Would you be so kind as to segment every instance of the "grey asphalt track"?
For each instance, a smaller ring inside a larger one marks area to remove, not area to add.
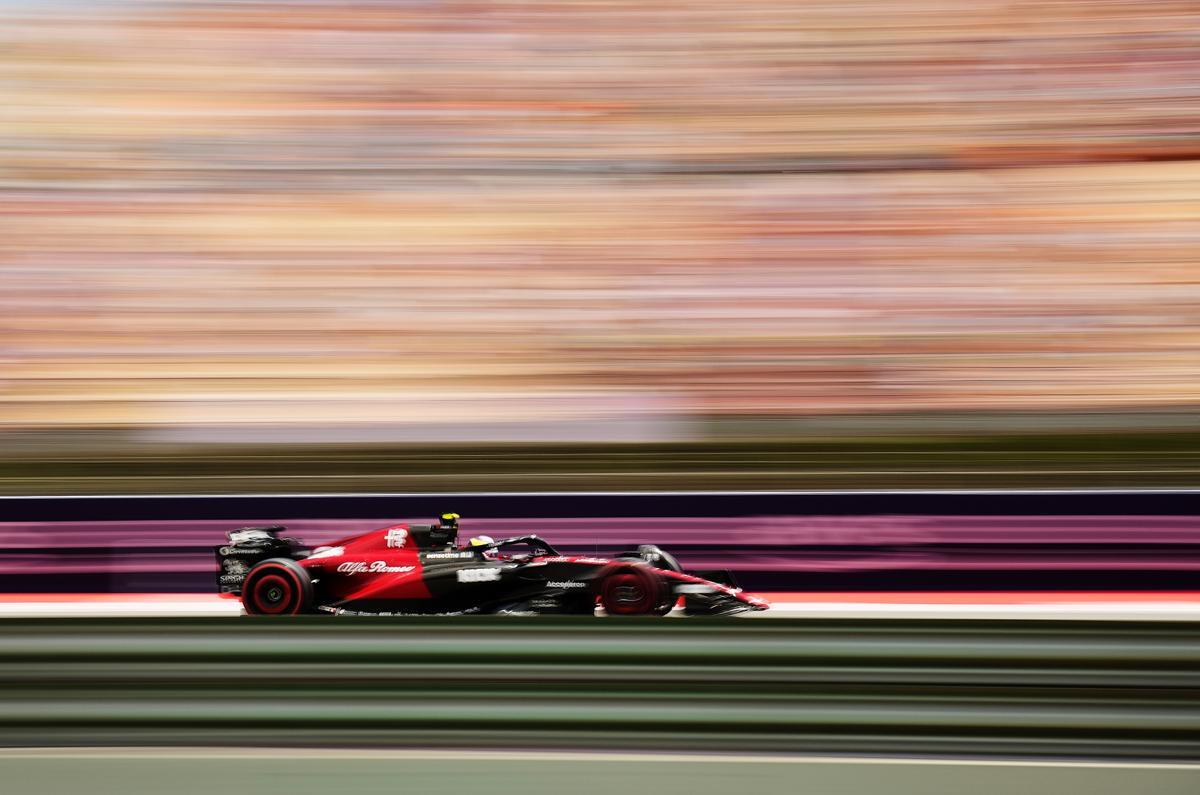
[[[0,777],[5,795],[38,795],[85,792],[89,795],[130,795],[137,792],[187,795],[287,793],[291,795],[430,793],[519,793],[523,795],[612,795],[619,792],[685,793],[689,795],[729,795],[733,793],[793,793],[800,795],[1031,795],[1132,795],[1193,795],[1200,790],[1200,765],[1008,760],[956,760],[908,758],[832,758],[788,756],[445,751],[329,751],[309,749],[169,749],[96,749],[12,749],[0,751]]]

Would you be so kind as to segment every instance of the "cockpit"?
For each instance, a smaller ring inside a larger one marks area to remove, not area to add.
[[[556,556],[560,554],[553,546],[536,535],[525,535],[496,541],[487,536],[474,537],[462,548],[490,560],[502,560],[523,561],[539,557]]]

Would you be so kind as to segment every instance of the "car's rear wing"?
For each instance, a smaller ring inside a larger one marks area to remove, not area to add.
[[[281,557],[299,559],[308,555],[308,549],[296,539],[278,537],[287,528],[280,525],[240,527],[227,532],[228,543],[214,548],[218,569],[216,573],[218,592],[222,594],[240,594],[242,584],[250,570],[262,560]]]
[[[273,538],[277,539],[279,533],[286,530],[286,526],[280,525],[273,525],[269,526],[254,526],[244,527],[233,530],[227,531],[226,535],[230,542],[237,543],[250,541],[258,539]]]

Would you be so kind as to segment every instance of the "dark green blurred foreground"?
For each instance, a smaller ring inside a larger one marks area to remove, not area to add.
[[[556,619],[359,619],[318,617],[286,620],[13,620],[0,623],[0,741],[7,745],[279,745],[703,750],[808,753],[905,753],[1195,759],[1200,752],[1200,636],[1195,625],[1166,623],[913,621],[607,621]]]
[[[0,494],[26,494],[426,492],[717,489],[1155,487],[1194,487],[1200,477],[1200,416],[1171,418],[1178,425],[1151,431],[1116,428],[1069,432],[1045,427],[1050,418],[1035,416],[1001,418],[1003,428],[990,432],[954,430],[952,421],[934,433],[915,433],[894,421],[879,428],[829,429],[822,434],[818,418],[802,434],[784,425],[725,425],[707,441],[643,444],[503,444],[449,445],[427,444],[187,444],[145,440],[133,432],[7,432],[0,439]]]
[[[1030,795],[1194,795],[1200,782],[1200,767],[1130,766],[1088,766],[1008,763],[934,762],[915,760],[807,760],[791,758],[703,757],[567,757],[529,753],[481,757],[469,751],[431,758],[365,752],[342,755],[265,751],[243,756],[236,752],[182,751],[173,756],[99,749],[69,754],[9,756],[0,753],[0,773],[7,795],[38,795],[80,792],[89,795],[256,793],[390,795],[397,793],[513,793],[517,795],[612,795],[619,792],[685,793],[689,795],[733,795],[737,793],[803,793],[807,795]]]

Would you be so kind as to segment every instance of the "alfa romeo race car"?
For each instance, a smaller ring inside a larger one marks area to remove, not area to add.
[[[595,614],[598,605],[611,616],[666,615],[681,603],[685,615],[723,615],[768,609],[767,602],[742,592],[729,571],[684,572],[675,558],[653,544],[607,558],[561,554],[536,534],[496,540],[483,536],[459,547],[457,514],[446,514],[437,525],[397,524],[309,549],[294,538],[281,537],[284,526],[245,527],[228,533],[228,542],[216,548],[218,588],[222,595],[240,597],[246,613],[253,615],[292,615],[310,613],[393,615],[422,614]]]

